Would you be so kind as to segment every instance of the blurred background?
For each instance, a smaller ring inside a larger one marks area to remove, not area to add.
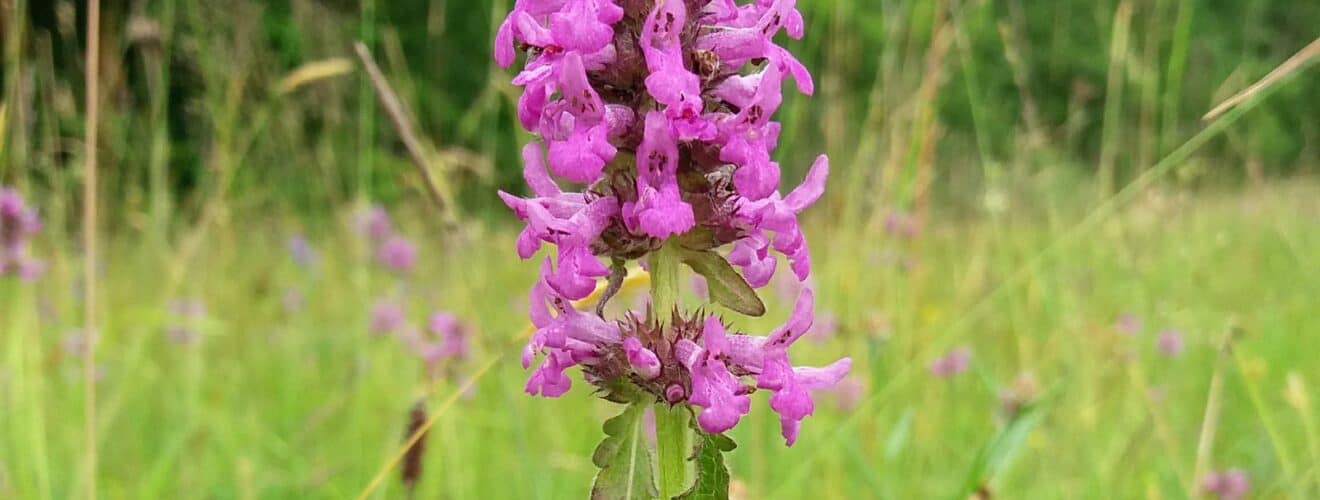
[[[820,298],[831,325],[801,356],[824,361],[846,353],[858,360],[850,385],[807,421],[801,445],[785,450],[762,400],[739,431],[731,464],[740,498],[1183,498],[1206,494],[1229,498],[1215,481],[1241,473],[1259,498],[1320,497],[1320,417],[1313,397],[1320,347],[1320,84],[1314,44],[1290,73],[1240,105],[1207,120],[1205,114],[1320,38],[1320,2],[1268,0],[799,0],[808,36],[786,44],[817,77],[814,97],[787,92],[778,158],[792,187],[820,152],[834,165],[826,197],[807,213]],[[519,147],[530,137],[515,124],[517,89],[491,59],[492,34],[513,2],[477,0],[125,0],[105,2],[102,14],[99,148],[101,327],[90,336],[83,329],[81,248],[87,9],[84,0],[0,0],[0,185],[18,189],[46,222],[33,247],[48,265],[36,282],[0,281],[0,498],[66,498],[87,484],[80,361],[89,339],[98,343],[98,487],[110,498],[337,498],[356,495],[397,450],[415,402],[442,414],[428,441],[420,498],[581,498],[594,472],[589,456],[611,405],[578,392],[559,401],[525,398],[517,361],[526,291],[536,272],[512,251],[518,225],[494,192],[523,192]],[[414,120],[434,185],[418,173],[352,50],[358,39],[368,47]],[[420,355],[417,330],[443,335],[428,319],[437,311],[461,320],[471,351],[439,361]],[[382,215],[416,253],[403,270],[355,227]],[[786,315],[790,302],[767,288],[772,313],[741,327],[764,332]],[[392,471],[377,497],[400,498],[406,489]],[[384,306],[397,306],[400,327],[378,328]]]

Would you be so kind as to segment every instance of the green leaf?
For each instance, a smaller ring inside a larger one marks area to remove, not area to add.
[[[607,420],[603,426],[606,437],[597,447],[592,458],[593,463],[601,469],[596,476],[591,493],[591,500],[624,500],[657,498],[659,494],[655,484],[649,450],[643,438],[642,416],[650,401],[639,401],[628,405],[621,414]]]
[[[700,430],[694,423],[693,429],[700,436],[692,460],[696,462],[698,474],[696,482],[692,488],[677,498],[681,500],[727,500],[729,496],[730,474],[724,462],[723,454],[736,448],[736,443],[730,438],[722,434],[708,434]]]
[[[711,250],[700,251],[680,247],[683,262],[706,279],[711,298],[715,302],[744,315],[759,317],[766,312],[764,304],[755,291],[733,267],[719,254]]]

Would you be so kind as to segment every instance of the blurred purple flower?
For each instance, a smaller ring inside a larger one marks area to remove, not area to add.
[[[94,343],[99,341],[98,335],[94,334],[89,335],[85,329],[77,328],[67,332],[61,341],[61,349],[66,356],[81,358],[87,354],[89,347],[89,343]]]
[[[315,264],[317,254],[305,236],[301,234],[295,234],[289,237],[287,244],[289,252],[295,263],[304,268],[309,268]]]
[[[904,211],[897,210],[893,210],[886,215],[884,223],[885,230],[891,235],[906,238],[914,238],[920,231],[920,225],[916,217]]]
[[[299,288],[294,287],[287,289],[282,299],[282,305],[287,312],[294,312],[302,310],[305,306],[305,296]]]
[[[44,263],[28,256],[28,245],[30,238],[41,230],[42,223],[34,208],[29,207],[17,191],[7,188],[0,188],[0,276],[12,274],[25,281],[34,281],[44,272]]]
[[[1166,329],[1159,334],[1156,340],[1156,346],[1158,351],[1162,354],[1169,357],[1175,357],[1181,354],[1185,347],[1182,335],[1178,330],[1172,329]]]
[[[421,350],[427,363],[434,363],[446,358],[459,359],[466,359],[469,354],[469,327],[453,314],[442,312],[436,312],[430,318],[428,324],[428,331],[437,339],[429,343]]]
[[[1203,479],[1202,486],[1203,493],[1221,500],[1237,500],[1245,497],[1250,488],[1250,479],[1246,472],[1237,467],[1222,471],[1212,472]]]
[[[379,300],[373,304],[371,311],[371,316],[369,329],[369,333],[376,335],[383,335],[397,332],[405,323],[406,319],[406,314],[403,306],[398,303],[386,300]]]
[[[171,314],[183,319],[198,319],[206,316],[207,310],[204,302],[199,299],[193,298],[181,298],[172,300],[167,305],[167,309]]]
[[[377,260],[391,270],[400,274],[406,274],[412,269],[416,262],[416,251],[411,242],[401,236],[394,236],[387,240],[380,248],[377,253]]]
[[[938,377],[947,378],[964,372],[968,369],[972,354],[968,347],[963,346],[954,349],[932,362],[929,368],[932,374]]]
[[[165,333],[170,340],[181,345],[190,345],[196,342],[200,337],[200,333],[192,327],[184,325],[172,325],[165,328]]]
[[[839,323],[836,316],[831,312],[825,311],[818,314],[816,319],[806,335],[817,343],[824,343],[833,337],[839,331]]]
[[[170,315],[172,323],[165,327],[165,333],[170,340],[180,345],[190,345],[200,338],[200,333],[197,328],[197,323],[206,317],[207,311],[204,301],[194,298],[181,298],[168,301],[166,308]]]
[[[425,332],[410,326],[397,331],[398,337],[409,350],[419,356],[426,366],[427,372],[433,377],[439,377],[445,373],[454,374],[453,370],[442,371],[441,362],[445,360],[463,360],[469,356],[469,327],[457,317],[447,312],[436,312],[430,317]]]
[[[359,214],[356,218],[356,226],[358,233],[366,237],[372,242],[378,243],[382,242],[394,234],[394,229],[392,221],[387,211],[381,205],[373,205],[365,212]]]
[[[832,396],[836,407],[841,411],[848,411],[854,408],[861,399],[865,392],[865,384],[861,377],[854,375],[849,375],[827,390]]]
[[[1130,336],[1138,335],[1142,329],[1142,323],[1140,317],[1132,313],[1123,313],[1115,320],[1114,327],[1119,333]]]

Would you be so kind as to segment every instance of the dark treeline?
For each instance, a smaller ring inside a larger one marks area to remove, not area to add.
[[[816,76],[818,93],[813,99],[789,98],[783,114],[786,125],[780,155],[787,170],[802,169],[813,151],[826,149],[844,169],[914,163],[909,151],[925,136],[934,136],[937,179],[982,178],[997,164],[1016,172],[1055,168],[1083,173],[1110,172],[1121,181],[1148,167],[1199,130],[1204,111],[1259,78],[1320,34],[1320,3],[1260,0],[1026,1],[798,0],[810,24],[806,38],[793,47]],[[102,158],[114,171],[107,186],[127,209],[160,214],[191,205],[212,187],[256,204],[279,202],[303,209],[342,201],[361,191],[385,200],[402,194],[412,177],[389,123],[377,111],[368,85],[359,72],[291,82],[285,78],[308,63],[353,63],[351,42],[362,38],[373,48],[458,187],[465,204],[475,211],[494,203],[490,188],[518,186],[517,130],[512,118],[515,90],[489,57],[492,32],[510,2],[422,0],[221,0],[106,1],[104,27],[105,121]],[[0,181],[63,192],[73,186],[82,131],[85,6],[81,0],[16,0],[3,12],[4,96],[7,130]],[[1197,161],[1218,178],[1233,179],[1314,171],[1320,139],[1320,78],[1303,74],[1202,151]],[[927,103],[935,115],[927,123],[920,112]]]

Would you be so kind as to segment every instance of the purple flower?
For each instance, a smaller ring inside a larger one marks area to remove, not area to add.
[[[932,362],[930,366],[930,370],[933,375],[942,378],[947,378],[965,372],[969,365],[972,353],[970,349],[964,346],[953,349],[941,357]]]
[[[391,270],[400,274],[406,274],[412,269],[416,262],[416,251],[411,242],[401,236],[395,236],[390,238],[377,250],[377,260]]]
[[[404,324],[406,320],[406,314],[403,306],[398,303],[386,300],[381,300],[374,303],[371,309],[371,316],[369,328],[369,333],[376,335],[382,335],[394,333],[400,329]]]
[[[198,323],[206,317],[207,311],[205,303],[195,297],[186,299],[175,299],[168,302],[167,309],[171,316],[173,323],[165,327],[165,333],[168,338],[177,344],[188,345],[195,343],[202,335],[198,329]]]
[[[394,230],[393,223],[387,211],[381,205],[373,205],[365,212],[358,215],[356,221],[356,226],[359,234],[367,237],[370,241],[378,243],[383,241],[394,234]]]
[[[90,334],[84,329],[79,328],[68,331],[61,341],[61,349],[66,356],[81,358],[86,355],[91,345],[99,341],[99,337],[94,331]]]
[[[780,190],[780,166],[773,159],[781,127],[772,118],[782,103],[784,79],[792,78],[800,91],[810,94],[815,88],[804,66],[772,40],[782,30],[795,39],[804,35],[805,24],[794,0],[760,0],[742,5],[732,1],[517,0],[495,35],[494,58],[503,67],[514,63],[521,49],[527,58],[511,83],[524,88],[517,107],[518,122],[537,137],[521,151],[529,197],[498,193],[524,226],[515,243],[519,257],[530,260],[547,243],[556,248],[542,257],[540,275],[529,292],[529,317],[536,328],[521,357],[525,368],[535,367],[524,389],[530,394],[557,398],[573,385],[565,370],[579,365],[587,381],[607,391],[618,383],[633,384],[663,401],[700,407],[698,422],[707,433],[728,431],[750,410],[751,391],[768,390],[788,445],[796,441],[801,421],[814,412],[813,392],[836,384],[852,365],[848,357],[822,368],[793,366],[789,360],[788,347],[813,328],[814,292],[802,285],[793,314],[783,326],[764,337],[728,332],[720,319],[700,312],[687,317],[680,311],[631,312],[614,321],[576,309],[572,302],[589,296],[611,272],[604,262],[646,261],[647,255],[678,236],[725,256],[752,287],[761,288],[773,279],[782,255],[797,283],[809,279],[811,259],[797,216],[822,195],[830,166],[825,155],[817,158],[801,185],[784,196]],[[828,336],[838,325],[826,314],[812,335]]]
[[[658,376],[660,372],[660,362],[655,353],[644,347],[636,337],[627,337],[623,343],[624,350],[629,362],[637,373],[644,378],[648,379],[652,379]]]
[[[841,411],[848,411],[854,408],[860,400],[865,391],[865,385],[862,379],[855,375],[849,375],[828,390],[833,397],[836,407]]]
[[[207,312],[205,303],[198,299],[194,298],[183,298],[171,300],[167,305],[167,308],[170,313],[182,319],[189,320],[199,319],[206,316]]]
[[[452,314],[444,312],[436,312],[430,318],[428,324],[428,330],[437,340],[429,345],[423,351],[424,357],[428,363],[434,363],[444,359],[465,359],[469,356],[468,327],[460,319]]]
[[[1142,327],[1141,318],[1132,313],[1123,313],[1115,320],[1114,327],[1118,332],[1124,335],[1133,336],[1138,335],[1141,331]]]
[[[316,253],[309,242],[303,234],[296,234],[289,237],[287,245],[291,256],[298,265],[305,268],[311,267],[315,263],[316,257]]]
[[[1156,342],[1157,351],[1168,357],[1175,357],[1181,354],[1185,347],[1182,335],[1178,330],[1172,329],[1167,329],[1159,333]]]
[[[677,346],[679,359],[691,373],[692,385],[688,399],[691,403],[704,409],[698,417],[698,422],[706,432],[719,433],[732,428],[742,416],[750,412],[750,399],[740,380],[730,372],[722,357],[729,355],[729,342],[723,325],[717,317],[708,317],[705,322],[702,334],[704,346],[698,347],[692,340],[683,339]]]
[[[1202,490],[1206,494],[1222,500],[1235,500],[1244,498],[1250,489],[1250,479],[1246,472],[1238,468],[1234,468],[1222,471],[1212,472],[1203,479]]]
[[[828,312],[824,312],[819,314],[808,333],[808,335],[814,342],[821,343],[826,342],[838,332],[839,328],[839,323],[836,316],[832,313]]]
[[[165,328],[166,336],[172,341],[177,344],[184,345],[190,345],[195,343],[201,334],[195,329],[186,325],[171,325]]]
[[[25,281],[34,281],[44,272],[45,264],[28,256],[28,244],[30,239],[42,229],[42,223],[36,211],[28,205],[17,191],[7,188],[0,188],[0,278],[6,274],[13,274]]]
[[[447,360],[463,360],[469,356],[469,327],[455,315],[445,312],[436,312],[429,318],[426,330],[422,331],[410,326],[399,329],[396,332],[399,338],[408,349],[420,357],[432,377],[437,377],[446,373],[442,368],[441,362]],[[453,374],[453,370],[448,370],[448,374]]]
[[[906,238],[914,238],[920,231],[920,226],[917,218],[906,212],[895,210],[890,212],[885,216],[884,224],[885,230],[891,235]]]
[[[288,288],[282,298],[282,305],[287,312],[294,312],[302,310],[305,306],[305,297],[302,291],[298,288]]]

